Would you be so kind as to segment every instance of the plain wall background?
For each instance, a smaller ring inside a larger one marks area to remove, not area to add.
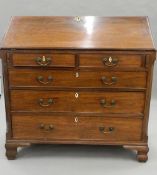
[[[157,0],[0,0],[0,41],[7,28],[11,16],[62,16],[66,15],[67,16],[71,15],[73,16],[84,15],[107,16],[148,16],[150,20],[150,23],[155,44],[157,49],[157,32],[156,34],[157,28]],[[155,63],[154,75],[153,88],[153,92],[152,97],[157,99],[157,90],[156,92],[157,86],[157,67]]]
[[[18,159],[14,161],[7,161],[5,154],[5,150],[4,146],[5,142],[5,134],[6,128],[5,115],[4,100],[3,95],[0,101],[0,174],[3,175],[43,175],[43,174],[50,175],[58,175],[62,174],[67,175],[97,175],[95,174],[102,175],[106,174],[115,175],[127,174],[142,175],[156,175],[157,169],[157,126],[156,128],[157,119],[156,115],[157,111],[157,91],[155,94],[155,89],[157,89],[157,66],[155,66],[153,88],[153,99],[156,95],[156,99],[151,101],[151,105],[149,127],[149,145],[150,149],[149,156],[149,161],[145,164],[141,164],[136,162],[134,153],[128,150],[111,148],[83,146],[70,146],[56,145],[34,146],[22,149],[19,153]],[[1,39],[8,24],[11,16],[30,15],[41,15],[48,16],[55,15],[71,15],[75,16],[80,15],[115,16],[149,16],[154,39],[157,48],[157,33],[156,35],[157,27],[157,0],[0,0],[0,39]]]

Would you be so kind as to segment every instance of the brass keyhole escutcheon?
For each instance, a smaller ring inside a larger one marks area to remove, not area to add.
[[[109,67],[113,67],[118,65],[118,60],[119,62],[118,58],[115,58],[109,57],[107,58],[103,58],[102,61],[105,66]]]
[[[109,57],[109,62],[111,63],[113,59],[111,58],[113,57]]]
[[[37,57],[35,60],[38,65],[43,66],[49,66],[47,65],[51,64],[51,58],[48,58],[44,56],[40,57]]]
[[[81,21],[81,17],[80,16],[76,16],[75,19],[75,21],[80,22]]]
[[[78,123],[79,119],[78,121],[78,117],[75,117],[74,120],[75,123]]]
[[[80,77],[79,76],[79,72],[76,72],[75,75],[76,78]]]
[[[79,95],[76,91],[75,96],[76,99],[77,97],[78,99]]]

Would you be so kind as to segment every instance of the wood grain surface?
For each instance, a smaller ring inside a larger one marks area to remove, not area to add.
[[[13,121],[13,138],[18,139],[29,139],[27,140],[33,139],[50,140],[63,139],[86,140],[101,140],[108,141],[106,140],[113,141],[123,141],[127,139],[129,141],[137,141],[141,139],[141,134],[142,120],[140,119],[124,119],[120,118],[114,119],[116,118],[98,117],[78,117],[78,121],[76,124],[75,120],[76,116],[63,117],[65,116],[51,116],[41,115],[37,116],[21,115],[13,115],[12,119]],[[110,132],[103,133],[103,131],[100,131],[100,127],[105,127],[107,132],[109,127],[115,128],[114,129],[114,130]],[[51,125],[53,125],[54,128],[50,130],[47,127]],[[41,129],[41,124],[45,125],[45,129]]]
[[[13,17],[7,34],[2,43],[2,48],[57,48],[94,49],[125,49],[145,49],[150,50],[154,49],[148,24],[148,21],[146,17],[106,17],[84,16],[80,16],[81,20],[78,22],[74,16],[70,17],[53,17],[49,16],[43,17],[37,17],[25,16],[23,17]]]
[[[83,16],[79,18],[73,17],[41,17],[24,16],[26,17],[13,17],[9,28],[3,40],[0,50],[3,66],[3,74],[6,114],[7,127],[6,138],[6,155],[8,159],[15,159],[18,147],[28,146],[34,143],[39,144],[43,143],[60,144],[81,144],[122,145],[125,149],[137,150],[137,157],[138,161],[145,162],[148,158],[148,125],[153,71],[153,67],[156,56],[156,51],[154,47],[147,17],[105,17]]]

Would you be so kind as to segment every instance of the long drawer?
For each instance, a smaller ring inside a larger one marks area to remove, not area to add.
[[[50,112],[83,112],[110,113],[134,113],[139,114],[143,113],[144,107],[144,102],[145,94],[142,92],[86,92],[80,92],[58,91],[44,91],[26,90],[28,91],[22,90],[12,90],[11,93],[11,110],[14,111],[31,111],[37,112],[35,111]]]
[[[13,115],[12,117],[13,139],[27,139],[29,140],[34,139],[53,140],[58,139],[56,140],[64,139],[62,140],[71,139],[88,140],[121,141],[137,141],[141,139],[142,120],[139,118],[134,119],[130,118],[119,118],[95,117],[83,117],[67,116],[69,117],[61,116],[56,116],[40,115],[36,116],[30,115],[23,115],[17,114],[19,115]]]
[[[9,70],[9,74],[10,86],[13,87],[44,87],[77,87],[104,88],[108,87],[127,88],[145,88],[146,86],[146,72],[115,72],[93,71],[82,71],[78,72],[72,71],[67,71],[43,70],[15,69],[11,70]]]

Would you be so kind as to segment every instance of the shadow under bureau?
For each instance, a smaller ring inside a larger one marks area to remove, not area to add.
[[[18,147],[28,146],[32,144],[75,144],[108,145],[120,145],[127,149],[133,150],[137,151],[137,159],[143,162],[147,160],[148,146],[148,134],[147,134],[152,81],[153,65],[156,54],[152,41],[147,17],[104,17],[84,16],[82,17],[13,17],[9,28],[2,42],[0,51],[3,64],[3,70],[5,97],[7,126],[6,143],[6,155],[8,159],[15,159]]]

